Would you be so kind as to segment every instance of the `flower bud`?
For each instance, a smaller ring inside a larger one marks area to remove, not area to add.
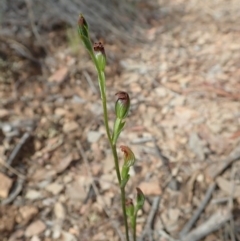
[[[79,19],[78,20],[78,26],[79,32],[81,36],[85,36],[86,38],[90,37],[88,35],[88,25],[84,17],[82,16],[84,15],[80,15]]]
[[[129,167],[134,165],[135,161],[135,157],[134,154],[129,147],[125,146],[120,146],[121,151],[124,153],[124,166],[125,168],[129,168]]]
[[[100,70],[104,71],[106,64],[106,56],[104,47],[102,43],[100,42],[96,43],[94,43],[93,50],[94,48],[95,54],[95,55],[98,65],[100,69]]]
[[[137,192],[137,210],[141,209],[143,206],[145,201],[145,197],[143,193],[140,188],[136,188]]]
[[[127,216],[132,217],[134,214],[134,208],[133,201],[130,197],[129,199],[126,199],[125,203]]]
[[[130,106],[130,99],[128,93],[121,91],[120,91],[116,93],[117,98],[118,98],[115,104],[115,111],[117,118],[122,119],[123,119],[127,116]]]
[[[88,29],[88,25],[84,17],[82,16],[84,15],[80,15],[79,19],[78,20],[78,32],[83,43],[86,49],[92,54],[93,54],[92,46],[89,36]]]

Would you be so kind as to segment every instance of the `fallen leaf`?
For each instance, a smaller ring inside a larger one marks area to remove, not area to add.
[[[0,109],[0,118],[3,118],[8,116],[9,115],[9,111],[5,109]]]
[[[237,185],[232,182],[231,182],[220,176],[216,179],[216,180],[218,187],[228,195],[231,196],[233,196],[233,198],[237,198],[240,197],[240,185]]]
[[[161,187],[159,185],[158,181],[152,181],[150,182],[144,182],[140,183],[139,187],[146,196],[157,195],[161,195],[162,191]]]
[[[37,208],[33,206],[27,206],[29,205],[25,206],[19,208],[19,212],[21,216],[19,222],[20,223],[23,225],[23,224],[27,224],[38,212],[38,209]]]
[[[40,220],[38,220],[30,224],[27,228],[25,232],[25,236],[27,237],[31,237],[35,235],[37,235],[43,232],[46,228],[46,225]]]
[[[65,157],[66,158],[61,159],[59,163],[57,163],[57,165],[55,167],[56,172],[59,174],[61,173],[68,168],[68,167],[73,160],[72,154],[69,155]]]
[[[77,130],[79,127],[78,123],[74,121],[70,121],[72,122],[68,122],[63,125],[63,131],[66,133],[72,132]]]
[[[88,142],[92,143],[97,142],[100,138],[102,134],[102,133],[95,131],[89,131],[87,135],[87,138]]]
[[[49,184],[45,189],[49,192],[53,194],[53,195],[57,195],[64,189],[64,185],[60,184],[56,182]]]
[[[26,199],[32,200],[36,200],[42,198],[42,196],[41,192],[34,190],[28,190],[25,196]]]
[[[66,211],[62,203],[58,202],[54,205],[54,213],[56,218],[60,220],[64,220],[66,216]]]
[[[0,197],[5,198],[7,198],[11,187],[13,182],[11,178],[10,178],[4,174],[0,172]]]
[[[49,77],[48,81],[51,82],[62,83],[66,78],[68,74],[68,69],[67,67],[63,67],[59,69],[54,73],[54,74]]]

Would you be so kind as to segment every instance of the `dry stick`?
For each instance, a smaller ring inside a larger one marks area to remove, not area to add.
[[[221,210],[211,216],[208,220],[198,227],[192,231],[186,236],[181,240],[188,241],[196,241],[201,240],[206,236],[211,233],[217,230],[227,222],[229,221],[232,215],[230,210]]]
[[[158,209],[160,201],[160,196],[158,196],[154,198],[150,213],[149,214],[145,225],[144,230],[142,233],[141,238],[140,236],[139,241],[143,241],[144,237],[149,233],[151,232],[151,228],[153,221],[155,215]],[[153,237],[150,237],[150,241],[152,238]]]
[[[184,227],[180,233],[180,236],[183,240],[183,237],[187,234],[198,219],[200,215],[205,208],[209,201],[213,192],[216,187],[216,183],[214,181],[208,189],[202,202],[199,207],[191,218]],[[238,160],[240,157],[240,148],[238,147],[232,151],[227,159],[226,159],[224,164],[218,168],[216,172],[213,173],[212,178],[215,180],[217,177],[219,175],[227,169],[233,162]]]
[[[14,201],[14,200],[22,190],[23,186],[25,180],[24,179],[20,179],[20,177],[17,181],[17,183],[15,188],[12,193],[11,193],[7,199],[2,200],[1,205],[6,205]]]
[[[17,176],[22,179],[24,180],[27,178],[25,176],[15,169],[7,164],[8,163],[4,163],[6,162],[0,157],[0,161],[1,159],[0,164],[1,165]]]
[[[234,164],[232,167],[231,174],[232,188],[231,193],[228,204],[229,206],[229,210],[233,210],[233,202],[234,196],[233,198],[235,186],[234,180],[236,172],[236,170],[234,166]],[[231,216],[230,221],[230,233],[231,239],[232,241],[236,241],[234,231],[234,227],[235,225],[233,216]]]
[[[21,138],[19,142],[14,149],[10,155],[6,163],[1,163],[5,168],[9,168],[8,169],[19,177],[17,181],[16,187],[13,192],[9,195],[9,197],[1,202],[2,205],[5,205],[11,203],[17,196],[22,190],[25,179],[25,177],[14,169],[14,168],[11,167],[11,165],[14,160],[24,144],[25,144],[30,135],[27,131]]]
[[[229,156],[222,165],[220,165],[216,171],[212,174],[212,178],[215,179],[216,179],[217,176],[221,174],[231,165],[232,165],[232,163],[240,159],[240,146],[239,146],[236,148],[231,152]]]
[[[94,180],[93,178],[93,177],[90,166],[89,165],[88,160],[85,154],[85,152],[80,142],[78,141],[76,141],[77,148],[78,148],[81,155],[85,164],[87,171],[88,176],[92,178],[90,179]],[[111,216],[107,209],[105,207],[105,202],[101,195],[100,194],[96,185],[95,184],[95,183],[93,180],[92,184],[93,189],[97,196],[101,198],[102,203],[104,204],[103,209],[106,214],[109,217],[107,218],[111,218]],[[124,237],[120,230],[119,226],[116,222],[116,221],[111,222],[111,223],[114,229],[115,229],[119,236],[122,241],[125,241]]]
[[[19,142],[14,149],[10,155],[6,163],[7,163],[8,166],[11,166],[12,163],[16,157],[22,147],[30,136],[30,135],[27,131],[21,138]]]
[[[158,231],[159,235],[169,241],[180,241],[173,238],[163,230],[159,230],[161,231]]]
[[[198,208],[195,212],[194,214],[184,227],[180,233],[180,239],[181,237],[184,241],[185,239],[186,234],[190,231],[192,227],[198,219],[200,215],[203,211],[208,203],[212,195],[212,194],[216,187],[216,183],[212,183],[209,187],[207,191],[203,200]]]

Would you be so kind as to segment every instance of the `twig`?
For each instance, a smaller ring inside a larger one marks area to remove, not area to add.
[[[144,237],[148,234],[150,234],[151,230],[151,225],[152,227],[153,220],[158,209],[160,201],[160,196],[158,196],[154,198],[150,213],[149,213],[144,229],[140,238],[139,237],[139,241],[143,241]],[[150,239],[151,241],[151,238]]]
[[[11,193],[7,199],[2,200],[1,205],[6,205],[14,201],[14,200],[22,190],[23,186],[25,180],[24,179],[20,179],[20,177],[17,181],[16,186],[12,193]]]
[[[93,175],[92,174],[88,161],[87,157],[86,156],[83,148],[80,142],[78,141],[76,141],[77,148],[78,148],[81,155],[85,164],[87,171],[88,176],[93,180]],[[119,226],[116,222],[116,221],[111,222],[111,223],[114,229],[115,229],[119,236],[122,241],[124,241],[125,240],[123,235],[119,228]],[[99,192],[97,187],[94,181],[92,183],[92,186],[97,196],[101,198],[102,203],[105,203],[104,199],[102,197]],[[104,204],[103,208],[104,211],[108,217],[109,218],[111,218],[111,216],[107,209],[104,206],[107,206],[105,205]]]
[[[228,158],[226,158],[225,162],[217,168],[217,170],[211,175],[213,179],[216,179],[217,176],[221,174],[231,165],[232,165],[232,163],[240,159],[240,148],[239,146],[233,150],[230,154]]]
[[[11,166],[12,163],[16,157],[22,147],[30,136],[30,135],[27,131],[21,138],[19,142],[14,149],[10,155],[7,161],[6,162],[8,166]]]
[[[196,228],[187,235],[181,239],[184,241],[196,241],[201,240],[206,236],[211,233],[217,230],[227,222],[229,221],[232,215],[230,210],[224,210],[220,211],[219,211],[211,216],[206,222]]]
[[[166,240],[171,241],[179,241],[173,238],[163,230],[161,230],[157,232],[161,235],[159,236],[161,236],[165,238]]]
[[[28,11],[28,16],[30,23],[32,31],[39,45],[43,47],[44,50],[47,54],[47,51],[45,50],[47,50],[45,45],[43,44],[45,43],[42,39],[39,33],[35,24],[35,20],[34,15],[32,8],[32,4],[33,4],[32,0],[25,0],[25,3],[27,7]]]
[[[14,174],[18,176],[20,178],[24,180],[26,179],[26,177],[18,171],[12,167],[10,166],[6,163],[5,162],[0,156],[1,160],[0,158],[1,162],[0,160],[0,165],[4,166],[4,167]]]
[[[183,238],[191,229],[195,223],[198,219],[200,215],[203,211],[208,203],[212,195],[212,194],[216,187],[216,181],[209,186],[209,187],[202,202],[194,214],[184,227],[180,233],[180,237]],[[233,162],[238,160],[239,158],[240,160],[240,148],[238,147],[231,152],[229,156],[225,161],[223,165],[219,165],[221,166],[217,169],[217,171],[212,174],[212,178],[215,180],[218,176],[219,175],[223,173]]]
[[[232,166],[231,175],[232,186],[231,190],[231,194],[229,199],[229,203],[228,203],[230,211],[231,210],[233,210],[233,201],[234,197],[235,185],[234,180],[236,172],[235,168],[236,167]],[[235,225],[233,217],[231,215],[230,222],[230,233],[231,239],[232,241],[236,241],[234,233],[234,227]]]
[[[183,238],[191,229],[195,223],[198,219],[200,215],[203,211],[208,203],[212,195],[212,194],[216,187],[216,183],[212,183],[209,187],[207,191],[203,200],[200,205],[191,218],[185,225],[180,233],[180,237]]]

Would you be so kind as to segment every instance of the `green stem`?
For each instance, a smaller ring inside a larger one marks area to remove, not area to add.
[[[118,157],[116,149],[116,145],[113,142],[111,136],[108,120],[108,115],[106,98],[105,85],[105,77],[103,72],[98,67],[96,59],[94,55],[91,55],[97,69],[98,75],[99,84],[101,95],[103,109],[104,117],[104,122],[107,134],[108,139],[111,147],[112,153],[114,157],[115,168],[118,180],[119,186],[121,185],[121,177],[119,165],[118,161]],[[123,188],[121,188],[121,195],[122,209],[124,218],[124,222],[126,234],[126,240],[129,241],[129,235],[127,217],[125,203],[126,200],[125,195],[125,189]]]
[[[136,241],[137,240],[136,233],[136,220],[137,216],[135,213],[133,220],[133,240]]]
[[[124,218],[124,222],[126,234],[126,240],[129,241],[129,235],[128,224],[127,220],[126,207],[125,202],[126,204],[125,192],[125,188],[123,188],[125,187],[121,188],[121,195],[122,207]]]

